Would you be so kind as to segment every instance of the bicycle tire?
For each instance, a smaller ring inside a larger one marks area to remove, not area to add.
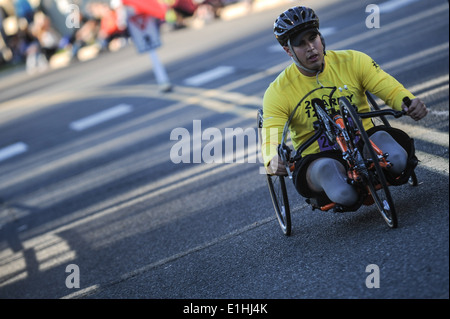
[[[291,233],[291,226],[290,209],[289,205],[288,198],[284,176],[279,176],[266,174],[267,183],[269,188],[269,191],[278,222],[284,234],[288,237]],[[258,109],[257,117],[258,136],[261,144],[262,140],[261,131],[263,123],[263,113],[262,109]]]
[[[371,169],[368,169],[368,174],[366,177],[366,181],[369,191],[373,198],[375,203],[383,218],[389,227],[394,228],[398,228],[398,221],[394,202],[391,195],[383,170],[380,166],[376,152],[371,145],[369,137],[355,108],[344,96],[339,99],[339,104],[342,110],[346,109],[360,133],[360,137],[368,151],[370,159],[377,159],[370,162],[373,163],[375,170]],[[377,185],[380,188],[377,190]]]
[[[284,176],[271,175],[267,174],[267,181],[271,197],[275,211],[278,222],[283,232],[286,236],[290,236],[291,232],[291,222],[290,209],[287,192],[285,180]]]

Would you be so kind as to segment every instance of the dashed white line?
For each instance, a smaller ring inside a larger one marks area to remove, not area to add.
[[[211,70],[204,72],[192,77],[185,79],[184,82],[186,85],[195,86],[200,86],[207,83],[220,78],[226,76],[235,72],[235,68],[230,66],[220,66]]]
[[[18,142],[16,143],[0,149],[0,161],[3,161],[10,158],[23,153],[27,151],[28,149],[28,145],[22,142]]]
[[[70,123],[70,129],[77,131],[81,131],[91,127],[113,119],[131,112],[133,108],[131,105],[121,104],[103,111]]]

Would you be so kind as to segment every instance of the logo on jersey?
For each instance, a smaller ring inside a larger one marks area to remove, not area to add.
[[[372,61],[373,66],[377,69],[379,69],[379,65],[373,60]]]
[[[305,112],[308,118],[314,117],[317,118],[317,116],[311,100],[303,102],[305,103]],[[331,107],[335,108],[337,111],[338,107],[338,98],[332,98],[331,100],[326,98],[322,98],[322,99],[324,106],[328,108]],[[353,99],[354,95],[352,94],[350,95],[344,96],[351,102],[349,103],[353,103]]]

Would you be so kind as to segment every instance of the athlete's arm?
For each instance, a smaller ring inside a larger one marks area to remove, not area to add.
[[[429,114],[426,106],[419,98],[418,99],[393,77],[381,69],[379,65],[373,61],[370,57],[364,54],[360,54],[360,68],[365,87],[371,92],[377,95],[393,108],[398,110],[401,109],[405,110],[410,117],[417,121]],[[403,99],[405,96],[410,97],[412,104],[408,107],[403,103]]]
[[[277,154],[271,159],[266,169],[269,175],[277,175],[286,176],[287,174],[286,168],[280,156]]]

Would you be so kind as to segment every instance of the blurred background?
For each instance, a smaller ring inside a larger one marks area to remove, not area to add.
[[[121,1],[109,0],[0,0],[0,71],[19,65],[26,65],[27,71],[32,73],[44,70],[49,67],[56,68],[67,65],[72,59],[85,60],[95,57],[101,51],[116,51],[128,44],[129,38],[126,28],[126,23],[117,12]],[[228,19],[234,7],[243,5],[250,10],[254,0],[160,0],[167,9],[165,18],[161,23],[162,32],[169,32],[188,27],[195,28],[200,28],[215,19]]]

